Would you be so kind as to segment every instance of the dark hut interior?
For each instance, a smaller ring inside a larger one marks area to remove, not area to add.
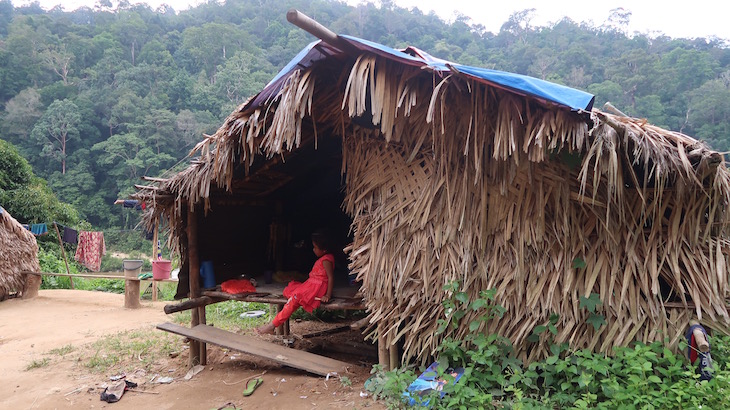
[[[347,262],[341,249],[347,244],[351,220],[341,209],[344,196],[344,180],[341,172],[342,156],[340,139],[320,136],[316,141],[304,141],[300,149],[269,160],[260,159],[248,168],[239,164],[234,172],[234,180],[231,192],[221,190],[210,192],[211,209],[205,213],[198,213],[199,235],[206,240],[197,243],[201,261],[212,260],[217,283],[242,276],[262,280],[266,271],[298,272],[305,276],[316,259],[312,251],[310,237],[312,232],[323,229],[330,232],[337,249],[333,252],[339,256],[335,276],[337,285],[348,285]],[[187,294],[187,281],[182,280],[178,294]]]

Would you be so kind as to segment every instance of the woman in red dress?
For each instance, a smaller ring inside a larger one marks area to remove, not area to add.
[[[312,237],[313,251],[318,258],[309,274],[309,278],[303,283],[293,281],[284,289],[283,295],[289,299],[282,309],[276,316],[273,321],[256,329],[257,334],[272,334],[275,328],[284,323],[300,306],[306,311],[310,313],[322,303],[328,303],[331,297],[334,281],[334,257],[330,250],[330,245],[326,236],[321,233],[314,233]]]

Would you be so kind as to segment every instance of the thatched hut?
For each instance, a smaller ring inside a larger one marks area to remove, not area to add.
[[[250,272],[264,270],[270,243],[293,239],[331,217],[351,233],[348,269],[358,277],[373,327],[387,345],[402,343],[404,358],[429,356],[444,336],[436,334],[439,319],[446,318],[444,285],[456,280],[472,299],[483,289],[497,289],[496,301],[507,309],[503,319],[481,324],[479,330],[509,337],[521,359],[535,359],[549,355],[545,332],[538,343],[527,341],[534,329],[559,314],[554,342],[605,352],[635,340],[646,342],[669,339],[674,345],[693,318],[709,328],[724,331],[728,325],[727,236],[730,177],[721,155],[691,137],[651,125],[647,121],[592,109],[593,97],[583,92],[524,76],[448,63],[410,47],[400,51],[345,35],[308,46],[259,93],[234,111],[214,135],[205,137],[193,150],[194,160],[183,172],[141,188],[135,196],[152,204],[145,218],[150,224],[160,217],[169,229],[171,241],[187,262],[192,239],[198,252]],[[587,322],[591,314],[580,302],[593,293],[601,299],[595,311],[606,319],[598,328]],[[450,333],[458,338],[471,330],[462,325]],[[194,218],[198,237],[190,238],[189,218]],[[479,312],[468,312],[464,324]]]
[[[24,275],[20,272],[28,271],[33,272],[40,272],[38,257],[38,247],[34,235],[26,229],[5,210],[0,206],[0,301],[12,295],[20,295],[26,298],[36,296],[40,281],[40,276],[34,275]]]

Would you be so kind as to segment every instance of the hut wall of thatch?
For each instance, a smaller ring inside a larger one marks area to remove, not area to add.
[[[24,289],[28,294],[38,290],[32,288],[40,283],[40,278],[33,275],[24,275],[20,273],[25,271],[34,272],[40,272],[38,257],[38,247],[34,235],[26,229],[6,211],[0,206],[0,301],[15,293],[22,295]],[[33,282],[32,286],[28,286],[28,281]]]
[[[710,328],[725,332],[730,322],[727,309],[727,206],[730,199],[730,176],[720,154],[688,136],[654,127],[641,120],[600,112],[576,112],[540,99],[478,81],[455,71],[445,76],[363,52],[356,60],[325,61],[291,73],[280,90],[259,106],[241,105],[215,134],[204,139],[193,151],[201,156],[190,168],[152,189],[139,191],[138,197],[152,201],[165,197],[174,198],[151,208],[146,220],[166,219],[174,240],[182,235],[181,212],[202,202],[209,208],[210,188],[236,193],[236,173],[255,174],[260,164],[336,137],[342,143],[341,170],[345,177],[344,211],[352,218],[350,269],[358,275],[373,324],[377,323],[389,344],[404,342],[404,358],[429,356],[445,336],[461,337],[470,331],[467,324],[439,336],[436,331],[439,319],[450,319],[443,307],[445,284],[456,280],[473,299],[484,289],[497,289],[496,301],[507,309],[504,318],[483,324],[479,330],[499,333],[511,340],[519,357],[529,360],[550,354],[546,334],[537,343],[526,340],[536,326],[547,324],[552,314],[560,315],[554,342],[605,352],[633,341],[678,340],[692,317]],[[596,310],[607,322],[597,328],[587,322],[590,312],[580,306],[580,299],[597,293],[602,303]],[[468,312],[462,323],[468,324],[479,312]]]

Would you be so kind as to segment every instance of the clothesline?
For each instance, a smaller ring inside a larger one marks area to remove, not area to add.
[[[48,225],[56,224],[60,228],[67,229],[71,229],[78,232],[82,230],[76,228],[70,227],[54,221],[55,222],[50,223],[28,224],[21,224],[24,228],[32,232],[36,236],[41,236],[49,233],[48,230]],[[105,229],[99,230],[99,232],[112,233],[137,232],[148,233],[145,229]]]

